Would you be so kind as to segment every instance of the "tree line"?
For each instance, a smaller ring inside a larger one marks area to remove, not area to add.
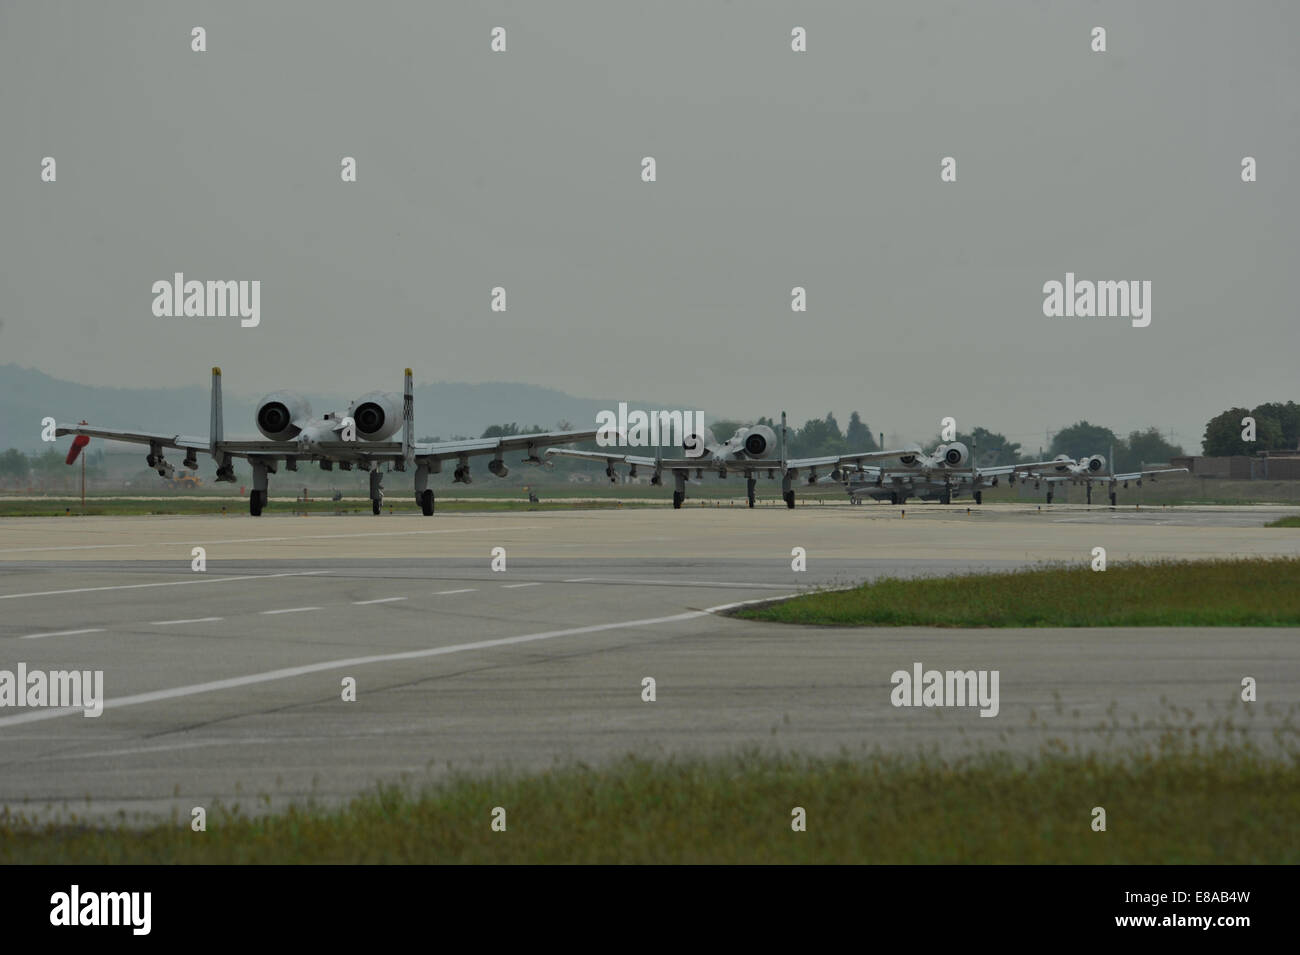
[[[1237,407],[1229,409],[1212,418],[1207,424],[1203,439],[1204,455],[1211,456],[1252,455],[1260,451],[1300,450],[1300,405],[1293,401],[1263,403],[1252,409]],[[1247,418],[1254,418],[1254,441],[1247,440],[1247,426],[1242,420]]]
[[[74,472],[65,464],[66,448],[61,450],[52,447],[39,454],[26,454],[12,447],[0,454],[0,480],[21,480],[29,478],[66,477]],[[102,477],[106,473],[103,448],[92,451],[86,455],[86,473],[88,477]],[[76,473],[80,477],[80,468]]]

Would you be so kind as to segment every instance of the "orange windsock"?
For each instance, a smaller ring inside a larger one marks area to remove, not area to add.
[[[77,435],[74,439],[71,447],[66,457],[65,463],[71,465],[75,462],[84,447],[88,445],[90,438],[85,435]]]

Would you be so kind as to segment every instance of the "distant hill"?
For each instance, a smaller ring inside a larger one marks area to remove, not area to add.
[[[0,366],[0,451],[13,446],[25,452],[44,450],[39,435],[41,418],[50,416],[64,422],[86,420],[100,426],[151,431],[207,435],[209,420],[208,380],[183,388],[125,388],[94,386],[60,380],[36,370],[8,364]],[[578,398],[550,388],[516,383],[443,383],[422,384],[415,388],[416,437],[461,435],[478,436],[490,425],[516,422],[521,428],[536,424],[550,430],[563,419],[577,428],[594,427],[597,410],[617,408],[617,401]],[[232,392],[227,378],[224,400],[225,429],[229,435],[256,436],[252,413],[261,395]],[[344,410],[355,396],[305,394],[315,411]],[[674,407],[662,403],[638,402],[632,406],[646,408]]]

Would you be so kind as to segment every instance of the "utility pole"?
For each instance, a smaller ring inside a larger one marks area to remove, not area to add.
[[[81,455],[82,462],[81,473],[81,502],[82,516],[85,516],[85,489],[86,461],[87,453]],[[88,422],[82,419],[81,424],[85,426]]]

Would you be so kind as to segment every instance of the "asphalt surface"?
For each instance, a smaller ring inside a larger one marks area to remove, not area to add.
[[[1145,509],[907,507],[857,508],[647,510],[439,515],[435,517],[48,518],[0,522],[0,670],[103,670],[106,705],[100,718],[47,708],[0,708],[0,804],[27,814],[168,814],[219,801],[259,812],[309,797],[332,803],[394,778],[418,781],[456,769],[536,768],[567,760],[721,752],[756,746],[825,754],[847,749],[1036,752],[1045,744],[1102,749],[1155,739],[1169,726],[1234,718],[1239,734],[1265,746],[1300,702],[1300,631],[1293,629],[974,630],[796,628],[736,620],[717,608],[883,575],[946,574],[1054,561],[1084,562],[1102,545],[1111,560],[1300,553],[1300,532],[1261,526],[1287,510],[1257,508]],[[919,662],[927,669],[998,670],[999,714],[981,718],[978,707],[894,707],[890,675]],[[1259,703],[1238,702],[1245,676],[1259,680]],[[193,547],[206,548],[206,571],[191,570]],[[790,569],[795,547],[807,552],[807,572]],[[341,699],[344,678],[356,680],[356,703]],[[505,548],[506,570],[492,571],[492,550]],[[644,678],[656,680],[656,701],[642,701]]]

